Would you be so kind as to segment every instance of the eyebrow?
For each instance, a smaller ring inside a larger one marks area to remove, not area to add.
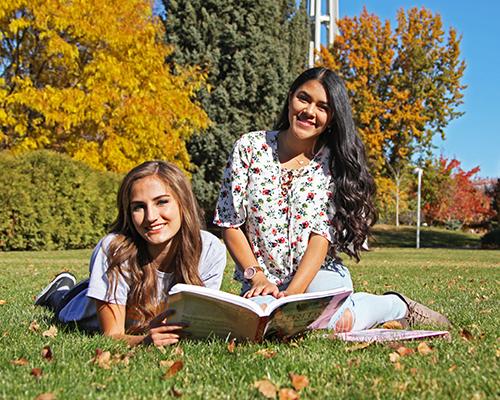
[[[155,197],[154,199],[153,197],[153,201],[155,201],[166,197],[171,198],[172,198],[172,195],[167,193]],[[145,202],[137,200],[136,201],[132,200],[130,203],[130,204],[143,203]]]

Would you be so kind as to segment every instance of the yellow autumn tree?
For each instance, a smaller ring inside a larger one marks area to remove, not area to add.
[[[460,39],[452,27],[445,33],[440,15],[425,9],[398,10],[397,25],[393,31],[389,21],[382,22],[378,16],[369,13],[365,8],[358,17],[345,17],[338,22],[340,33],[332,47],[321,49],[318,63],[339,72],[344,79],[352,100],[353,111],[357,126],[366,145],[369,160],[378,185],[378,199],[381,206],[386,208],[389,197],[402,194],[404,200],[403,188],[399,184],[411,160],[429,154],[432,148],[432,139],[437,133],[444,138],[444,129],[451,120],[463,114],[457,109],[462,103],[464,86],[461,82],[465,69],[465,63],[460,58]]]
[[[204,76],[196,69],[164,64],[172,49],[163,43],[164,34],[161,22],[152,15],[151,1],[143,0],[0,0],[0,33],[2,37],[0,45],[0,148],[17,153],[43,148],[64,152],[96,168],[117,171],[126,171],[138,163],[148,159],[163,159],[175,162],[183,169],[189,169],[189,157],[184,143],[194,131],[206,128],[209,120],[202,108],[193,101],[194,95],[204,82]]]

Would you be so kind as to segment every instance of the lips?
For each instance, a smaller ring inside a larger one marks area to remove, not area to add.
[[[145,227],[145,231],[148,233],[152,233],[159,232],[166,224],[164,223],[162,224],[160,224],[149,227]]]

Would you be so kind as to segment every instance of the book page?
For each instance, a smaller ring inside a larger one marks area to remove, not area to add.
[[[257,333],[261,317],[251,310],[215,297],[206,297],[197,293],[183,292],[170,295],[168,301],[169,309],[176,311],[168,320],[169,323],[185,323],[189,326],[183,329],[183,333],[188,335],[187,338],[198,339],[203,339],[213,336],[225,339],[235,338],[242,341],[249,340],[256,340]]]
[[[316,296],[305,296],[301,295],[288,302],[283,303],[273,311],[265,331],[265,338],[274,337],[282,338],[293,336],[307,329],[318,329],[322,328],[326,319],[325,315],[332,315],[344,300],[351,292],[350,290],[344,288],[329,292],[327,296],[324,292],[310,293],[311,295],[316,294]]]
[[[449,338],[449,331],[417,330],[409,330],[387,329],[370,329],[360,331],[341,333],[333,334],[337,338],[345,341],[364,342],[380,342],[391,341],[408,340],[424,338],[438,337]]]
[[[175,284],[169,292],[169,295],[182,292],[197,294],[204,297],[210,298],[219,299],[223,302],[230,303],[235,305],[252,311],[260,316],[267,315],[258,304],[243,297],[219,290],[194,285],[184,284]]]

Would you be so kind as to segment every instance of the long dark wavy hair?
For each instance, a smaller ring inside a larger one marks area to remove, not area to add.
[[[130,290],[127,302],[127,309],[132,311],[134,318],[134,325],[127,330],[136,333],[145,329],[150,320],[156,315],[159,295],[157,285],[157,265],[153,264],[151,257],[147,249],[147,243],[136,230],[132,222],[130,202],[132,188],[135,182],[143,178],[151,176],[157,177],[167,185],[179,206],[181,219],[181,225],[179,230],[172,240],[174,283],[186,283],[203,286],[198,271],[198,265],[202,249],[201,232],[201,215],[189,182],[183,172],[173,164],[162,161],[148,161],[132,169],[124,178],[119,189],[117,199],[118,216],[111,227],[110,232],[115,234],[107,252],[108,262],[107,276],[110,283],[108,293],[115,293],[118,279],[121,274],[130,286]]]
[[[318,139],[330,148],[331,154],[330,168],[334,184],[334,195],[335,219],[334,217],[335,237],[334,250],[336,254],[343,252],[359,261],[359,255],[368,236],[370,227],[375,223],[377,216],[373,201],[373,196],[375,192],[375,184],[367,165],[364,145],[361,140],[353,120],[351,107],[344,82],[339,76],[329,69],[321,67],[305,70],[292,84],[289,90],[287,98],[275,127],[278,131],[290,128],[289,113],[289,102],[291,98],[301,85],[311,80],[319,81],[325,89],[330,107],[332,111],[332,118],[329,125]]]

